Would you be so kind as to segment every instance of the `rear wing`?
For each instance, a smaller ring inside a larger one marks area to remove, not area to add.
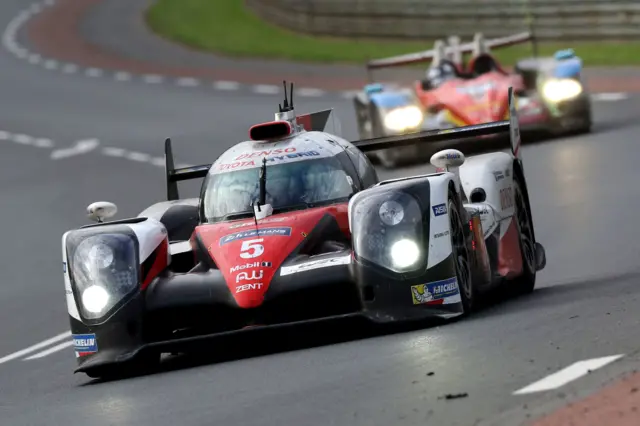
[[[171,139],[167,138],[165,141],[164,153],[165,151],[165,169],[167,192],[167,200],[171,201],[179,199],[179,192],[177,183],[181,181],[200,179],[206,177],[213,163],[196,166],[185,167],[176,169],[175,166]],[[308,114],[303,114],[296,117],[297,124],[301,126],[307,131],[321,131],[330,133],[340,137],[341,129],[341,125],[332,108]]]
[[[436,41],[433,49],[386,58],[369,61],[366,65],[368,70],[402,66],[432,61],[437,64],[444,59],[449,59],[456,63],[460,63],[460,59],[463,54],[470,53],[485,53],[490,49],[501,48],[528,42],[534,42],[533,32],[523,32],[517,34],[491,39],[484,39],[484,36],[480,33],[475,34],[473,42],[463,44],[459,44],[460,37],[455,36],[449,37],[449,42],[447,45],[441,40]]]
[[[505,148],[508,139],[512,155],[521,162],[521,155],[520,150],[521,140],[520,131],[516,108],[515,94],[511,86],[508,92],[510,118],[506,120],[441,130],[437,129],[404,135],[392,136],[361,140],[351,142],[358,148],[364,152],[398,148],[420,144],[422,152],[433,151],[430,155],[444,149],[455,148],[460,150],[466,155],[471,155],[498,150]],[[508,137],[491,139],[481,138],[490,135],[503,135]]]

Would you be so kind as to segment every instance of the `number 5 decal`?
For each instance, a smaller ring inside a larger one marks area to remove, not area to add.
[[[261,256],[264,252],[264,246],[258,243],[263,242],[263,239],[255,239],[243,241],[241,248],[241,252],[240,257],[246,259],[255,258]]]

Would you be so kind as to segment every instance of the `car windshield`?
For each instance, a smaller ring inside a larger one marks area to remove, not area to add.
[[[266,202],[272,205],[276,212],[290,208],[311,207],[320,204],[347,201],[355,191],[352,178],[344,171],[340,162],[336,157],[325,158],[274,165],[267,165],[266,182]],[[204,186],[203,201],[204,215],[207,222],[240,217],[253,214],[253,205],[259,198],[259,167],[248,169],[208,175]]]

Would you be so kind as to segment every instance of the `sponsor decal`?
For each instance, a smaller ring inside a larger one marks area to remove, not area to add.
[[[442,203],[444,204],[439,204],[432,207],[434,214],[434,216],[438,216],[443,215],[447,213],[447,209],[446,204]]]
[[[265,236],[283,236],[290,237],[292,228],[290,227],[273,227],[271,228],[264,228],[257,230],[256,229],[244,231],[239,232],[227,235],[221,238],[219,245],[222,246],[228,243],[239,240],[258,236],[262,237]]]
[[[74,349],[78,356],[83,356],[98,352],[98,347],[96,338],[95,334],[81,334],[79,335],[73,335]]]
[[[239,161],[235,162],[226,164],[221,164],[217,165],[217,169],[220,170],[230,170],[238,168],[248,167],[252,166],[256,166],[256,165],[254,161]]]
[[[289,220],[289,217],[282,217],[280,218],[266,218],[259,221],[259,224],[268,223],[274,223],[281,222]],[[255,221],[251,221],[253,222],[239,223],[241,224],[235,224],[229,227],[228,229],[234,229],[251,226],[255,226]]]
[[[492,172],[493,174],[496,182],[497,182],[505,178],[503,172],[499,171],[494,171]]]
[[[254,280],[260,280],[263,278],[264,274],[263,270],[259,270],[259,271],[252,270],[250,275],[249,276],[249,272],[240,272],[236,277],[236,283],[241,282],[239,281]]]
[[[434,239],[435,239],[450,235],[449,234],[448,230],[434,235]]]
[[[509,188],[504,188],[500,190],[500,197],[501,207],[503,210],[507,209],[512,208],[514,204],[513,199],[513,192],[511,187],[507,187]]]
[[[279,149],[267,150],[257,151],[249,153],[245,153],[240,155],[234,159],[236,161],[248,159],[276,155],[295,153],[297,149],[294,147],[287,147],[289,148]]]
[[[251,284],[247,284],[236,286],[236,294],[242,292],[250,290],[258,290],[262,289],[263,283],[253,283]]]
[[[351,263],[351,254],[339,257],[334,257],[321,259],[290,266],[282,267],[281,270],[280,275],[283,276],[297,273],[311,270],[321,268],[340,265],[347,265]]]
[[[294,159],[302,157],[312,157],[321,155],[319,152],[315,151],[305,151],[307,152],[302,152],[277,156],[267,157],[267,162],[284,161],[292,159]]]
[[[411,286],[412,299],[414,305],[422,304],[438,300],[457,295],[459,292],[456,276],[451,278],[430,283]]]
[[[508,169],[506,170],[505,171],[505,175],[506,177],[510,177],[511,173],[509,169]]]
[[[443,157],[446,159],[461,159],[460,154],[456,153],[448,153]]]
[[[272,263],[270,262],[252,262],[254,263],[249,263],[242,265],[238,265],[231,268],[230,269],[230,273],[232,273],[243,270],[248,269],[264,267],[272,267]]]

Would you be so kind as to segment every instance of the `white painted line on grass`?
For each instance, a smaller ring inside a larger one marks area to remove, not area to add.
[[[53,347],[26,358],[25,357],[24,361],[42,358],[51,354],[57,352],[73,345],[75,343],[72,341],[67,341],[69,342],[64,342]]]
[[[69,157],[84,154],[89,152],[95,149],[99,146],[99,141],[96,139],[88,139],[79,141],[73,146],[69,148],[64,149],[60,149],[52,152],[50,158],[55,160]]]
[[[551,390],[558,388],[570,382],[580,378],[595,370],[600,368],[624,356],[624,354],[591,359],[577,362],[532,384],[514,392],[514,395],[519,395]]]
[[[0,364],[19,358],[30,353],[46,347],[59,341],[67,338],[71,337],[71,332],[67,331],[51,338],[43,341],[21,350],[0,358]]]

